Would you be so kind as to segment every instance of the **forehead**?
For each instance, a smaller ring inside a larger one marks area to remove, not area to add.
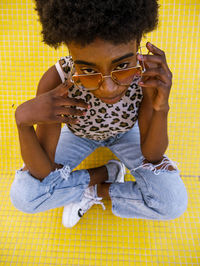
[[[96,39],[96,40],[89,44],[83,47],[79,45],[72,43],[68,45],[69,50],[70,54],[74,60],[80,60],[96,62],[104,61],[111,61],[126,54],[131,52],[135,54],[137,49],[135,40],[133,40],[125,44],[120,44],[116,45],[106,41],[100,39]]]

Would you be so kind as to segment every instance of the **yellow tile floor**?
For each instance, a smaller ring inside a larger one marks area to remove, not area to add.
[[[15,170],[22,166],[18,141],[18,137],[14,119],[14,112],[17,106],[24,101],[34,97],[37,83],[41,75],[62,56],[67,54],[67,49],[63,47],[56,51],[44,45],[41,41],[40,31],[41,29],[34,11],[34,2],[30,0],[9,0],[0,0],[0,61],[0,108],[1,153],[0,168],[0,265],[121,265],[200,265],[200,226],[199,222],[200,206],[199,180],[200,172],[200,144],[199,140],[200,124],[200,22],[200,2],[196,0],[178,0],[160,0],[160,21],[158,29],[143,40],[143,46],[148,40],[156,45],[166,53],[168,65],[173,74],[173,84],[170,96],[170,110],[168,122],[169,146],[166,154],[177,163],[188,192],[189,198],[188,209],[181,217],[170,221],[156,221],[133,219],[124,219],[114,216],[111,211],[111,203],[105,200],[106,210],[102,210],[101,206],[93,206],[77,225],[71,229],[64,228],[61,223],[62,207],[33,215],[23,213],[15,209],[10,202],[9,193],[10,187],[14,177]],[[114,157],[109,150],[101,148],[87,158],[80,166],[86,168],[97,166]],[[131,174],[127,171],[126,180],[132,180]]]

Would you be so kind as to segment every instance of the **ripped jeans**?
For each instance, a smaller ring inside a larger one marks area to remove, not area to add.
[[[179,175],[179,171],[174,163],[165,155],[164,156],[166,163],[158,170],[155,165],[148,163],[144,163],[144,158],[141,152],[140,143],[140,135],[137,121],[133,128],[129,131],[125,133],[121,133],[104,141],[96,141],[76,136],[68,129],[66,125],[62,128],[60,138],[57,147],[55,157],[55,162],[64,165],[63,168],[53,171],[41,181],[30,175],[29,171],[25,171],[17,170],[11,188],[10,193],[11,201],[16,208],[27,213],[36,213],[63,206],[73,202],[81,201],[85,190],[90,182],[90,175],[86,169],[72,171],[77,166],[90,154],[98,147],[108,147],[129,170],[136,180],[122,183],[114,183],[109,186],[109,193],[112,204],[112,211],[114,215],[126,218],[135,218],[159,220],[164,220],[173,219],[180,216],[187,209],[187,193],[183,182]],[[176,169],[168,170],[170,163]]]

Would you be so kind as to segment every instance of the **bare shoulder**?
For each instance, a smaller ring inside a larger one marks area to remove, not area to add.
[[[41,94],[49,91],[57,87],[62,81],[58,72],[55,66],[56,65],[53,65],[44,73],[40,80],[38,84],[37,92],[36,94],[37,96]]]

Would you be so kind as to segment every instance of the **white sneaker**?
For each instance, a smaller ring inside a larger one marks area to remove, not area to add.
[[[65,225],[63,226],[68,228],[72,227],[78,223],[78,222],[85,213],[95,204],[101,204],[103,209],[105,210],[105,206],[104,205],[102,201],[101,203],[102,198],[100,197],[98,197],[97,198],[95,184],[95,186],[91,186],[86,189],[84,193],[84,195],[81,201],[76,203],[71,203],[65,206],[63,211],[62,220],[62,224]]]
[[[65,227],[69,228],[72,227],[78,223],[78,222],[85,213],[95,204],[101,204],[104,210],[105,210],[105,206],[104,205],[102,201],[101,203],[102,198],[97,196],[96,189],[96,184],[95,186],[91,186],[86,189],[84,193],[84,195],[81,201],[76,203],[73,202],[65,206],[63,212],[62,219],[62,223]],[[121,162],[117,160],[111,160],[106,164],[112,163],[116,163],[119,169],[119,171],[117,175],[114,179],[114,181],[111,181],[111,178],[113,179],[114,178],[110,176],[110,180],[106,181],[106,183],[112,183],[116,182],[119,183],[123,183],[124,181],[124,176],[126,172],[125,167],[125,165]]]
[[[109,163],[113,163],[117,164],[119,171],[117,175],[114,179],[114,181],[112,177],[109,177],[107,181],[104,182],[107,183],[124,183],[124,177],[126,172],[125,165],[121,162],[117,160],[113,160],[115,159],[108,161],[107,166]]]

